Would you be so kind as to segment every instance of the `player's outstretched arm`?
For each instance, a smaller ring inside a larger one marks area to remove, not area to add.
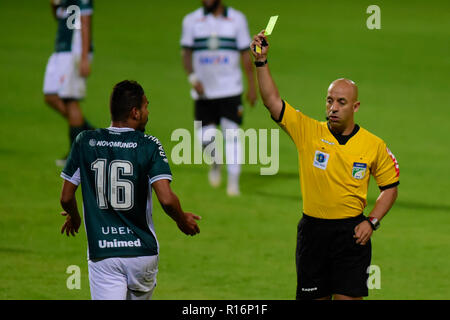
[[[61,229],[61,233],[66,232],[66,235],[72,234],[73,237],[77,233],[81,224],[81,218],[78,210],[77,205],[75,194],[78,186],[66,180],[64,180],[63,188],[61,193],[60,202],[64,212],[60,212],[62,216],[66,217],[66,220]]]
[[[274,119],[279,119],[281,112],[283,104],[277,88],[275,83],[270,73],[269,69],[268,64],[264,64],[264,65],[260,67],[256,67],[256,72],[260,93],[264,104],[268,109]],[[254,36],[251,45],[251,51],[255,61],[258,62],[263,63],[267,61],[267,57],[269,46],[263,30],[258,35]],[[255,46],[261,47],[261,52],[256,52]],[[264,40],[268,45],[262,46]]]
[[[181,207],[178,197],[174,194],[170,187],[169,180],[163,179],[157,181],[152,184],[158,199],[163,209],[177,224],[180,230],[184,233],[192,236],[200,232],[199,226],[197,224],[195,220],[199,220],[202,218],[189,212],[184,212]]]

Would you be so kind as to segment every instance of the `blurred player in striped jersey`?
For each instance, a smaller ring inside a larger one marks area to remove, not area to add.
[[[202,127],[200,139],[204,148],[216,138],[212,138],[209,129],[215,130],[219,124],[225,136],[225,129],[229,132],[235,130],[235,134],[229,135],[225,142],[225,152],[228,176],[227,191],[228,195],[233,196],[239,195],[240,160],[242,155],[241,142],[237,130],[241,124],[244,110],[241,99],[243,87],[241,63],[247,77],[248,84],[247,101],[253,106],[256,102],[257,96],[254,73],[249,48],[251,40],[245,15],[241,12],[223,4],[221,0],[202,0],[202,7],[187,15],[183,18],[181,42],[184,68],[188,75],[188,79],[192,86],[191,95],[195,102],[195,120],[202,122]],[[219,186],[221,180],[220,165],[216,162],[212,165],[209,175],[210,184],[215,187]]]

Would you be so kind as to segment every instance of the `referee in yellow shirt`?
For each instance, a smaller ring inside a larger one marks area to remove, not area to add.
[[[399,169],[396,159],[381,139],[354,123],[354,113],[359,110],[358,89],[353,81],[346,79],[339,79],[332,82],[328,89],[326,100],[327,122],[322,122],[312,119],[295,109],[280,97],[278,90],[271,76],[267,62],[268,45],[262,46],[263,40],[267,41],[262,31],[253,38],[251,46],[257,72],[257,77],[262,98],[272,117],[292,139],[298,151],[300,181],[303,200],[303,216],[298,226],[296,257],[297,271],[297,299],[361,299],[368,294],[367,280],[368,276],[367,271],[371,261],[371,234],[380,226],[380,222],[396,200],[399,181]],[[373,175],[380,189],[380,194],[373,209],[367,217],[362,213],[365,207],[370,174]],[[262,47],[262,53],[256,53],[255,46]]]

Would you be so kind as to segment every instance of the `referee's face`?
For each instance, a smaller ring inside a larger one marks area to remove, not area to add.
[[[330,126],[336,133],[345,134],[350,134],[354,124],[354,114],[359,108],[359,101],[357,101],[357,87],[352,81],[344,79],[340,79],[335,81],[329,86],[326,99],[326,108],[328,121]]]

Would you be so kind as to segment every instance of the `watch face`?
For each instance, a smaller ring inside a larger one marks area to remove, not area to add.
[[[375,230],[377,230],[379,228],[380,224],[378,220],[379,219],[373,218],[369,218],[369,221],[372,225]]]

